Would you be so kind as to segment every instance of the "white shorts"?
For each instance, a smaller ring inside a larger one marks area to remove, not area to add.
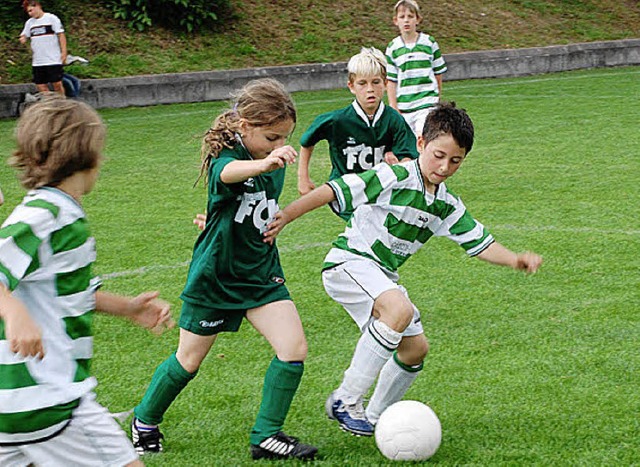
[[[427,116],[435,107],[430,107],[428,108],[412,112],[402,113],[402,115],[413,131],[416,137],[422,136]]]
[[[375,299],[388,290],[398,289],[409,299],[406,289],[402,286],[397,284],[398,275],[383,268],[373,261],[364,258],[356,260],[350,260],[322,272],[322,277],[325,290],[332,299],[342,305],[359,327],[361,331],[365,330],[369,322],[373,319],[372,314]],[[410,324],[402,334],[406,337],[424,334],[419,310],[413,304],[414,316]]]
[[[15,446],[0,446],[0,467],[23,467],[31,464],[41,467],[119,466],[124,466],[138,459],[137,455],[129,439],[121,427],[113,418],[108,410],[95,401],[95,393],[90,393],[82,398],[79,406],[73,412],[73,417],[69,425],[58,435],[45,441]]]

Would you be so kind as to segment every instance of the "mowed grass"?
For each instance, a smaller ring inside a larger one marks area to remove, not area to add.
[[[460,194],[471,213],[484,223],[500,242],[517,251],[532,250],[544,255],[545,263],[537,275],[528,276],[467,258],[461,249],[444,239],[433,239],[400,270],[401,279],[421,313],[431,348],[424,370],[405,398],[427,402],[441,418],[444,441],[430,463],[445,465],[633,465],[640,459],[639,321],[640,295],[640,164],[638,123],[640,99],[640,68],[616,68],[499,80],[445,82],[445,96],[467,109],[476,124],[476,146],[449,185]],[[99,249],[96,270],[104,279],[104,289],[128,295],[155,288],[172,304],[176,319],[196,231],[190,219],[205,208],[206,192],[202,185],[192,188],[199,170],[199,139],[224,102],[101,111],[109,132],[106,161],[97,188],[84,202]],[[324,416],[323,403],[329,392],[338,385],[360,333],[344,311],[325,294],[320,279],[321,261],[344,224],[325,207],[288,226],[278,240],[289,287],[304,322],[310,349],[305,374],[286,424],[286,431],[320,447],[319,465],[386,465],[372,439],[354,438],[340,431]],[[168,411],[163,425],[166,453],[144,459],[149,466],[249,465],[248,434],[259,406],[263,375],[274,353],[258,333],[246,323],[238,334],[222,334],[197,375]],[[98,400],[114,413],[131,409],[142,396],[154,370],[177,347],[177,328],[158,338],[122,320],[99,316],[96,322],[94,371],[99,381]],[[346,90],[294,94],[300,117],[290,143],[297,148],[300,135],[317,114],[350,104],[351,96]],[[23,195],[9,167],[0,164],[0,180],[8,202],[0,211],[3,220]],[[315,182],[324,182],[330,168],[325,144],[318,146],[311,163]],[[12,133],[16,121],[0,121],[0,151],[6,158],[13,148]],[[281,207],[296,198],[296,166],[289,168]]]

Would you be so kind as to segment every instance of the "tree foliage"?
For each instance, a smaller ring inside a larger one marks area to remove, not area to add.
[[[221,16],[229,7],[229,0],[106,0],[107,4],[113,13],[115,18],[127,21],[130,28],[142,31],[156,23],[169,28],[191,32],[195,31],[207,25],[213,25],[221,20]]]

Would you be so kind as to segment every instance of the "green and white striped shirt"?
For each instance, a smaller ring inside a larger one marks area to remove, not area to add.
[[[396,37],[387,47],[385,54],[387,59],[387,75],[389,80],[397,83],[396,96],[399,110],[404,113],[415,111],[430,107],[438,103],[439,99],[439,91],[435,75],[446,72],[447,68],[438,45],[433,37],[423,33],[419,33],[416,43],[410,49],[404,42],[401,36]]]
[[[340,211],[349,210],[355,211],[345,230],[334,243],[324,262],[324,269],[349,260],[364,257],[369,258],[393,273],[411,256],[415,253],[433,236],[444,236],[456,242],[471,256],[479,254],[494,241],[492,235],[468,213],[460,198],[447,189],[444,183],[438,185],[435,196],[427,192],[419,167],[419,160],[392,165],[383,163],[368,171],[358,174],[349,174],[328,183],[336,195],[334,208]]]
[[[0,229],[0,281],[12,291],[13,295],[25,304],[31,317],[41,329],[45,353],[44,359],[23,358],[11,352],[6,338],[4,321],[0,320],[0,444],[24,444],[52,436],[66,426],[80,398],[95,388],[96,382],[89,372],[93,350],[92,319],[99,279],[91,275],[91,267],[96,257],[95,240],[90,234],[83,209],[71,196],[55,188],[46,187],[30,191],[6,220]]]

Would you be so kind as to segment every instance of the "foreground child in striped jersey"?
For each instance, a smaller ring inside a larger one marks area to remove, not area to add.
[[[421,323],[419,311],[410,300],[405,289],[398,282],[397,269],[433,236],[444,236],[459,244],[469,256],[475,256],[487,262],[534,274],[542,263],[541,256],[528,252],[516,254],[495,241],[490,233],[468,213],[462,201],[445,186],[445,180],[456,172],[472,147],[474,135],[473,125],[465,111],[452,104],[439,104],[428,116],[423,134],[418,138],[419,160],[393,165],[382,164],[362,174],[349,174],[329,182],[290,204],[276,215],[265,234],[265,242],[271,242],[285,225],[309,211],[330,202],[340,211],[355,210],[350,222],[334,244],[324,261],[322,277],[326,292],[349,313],[363,333],[357,344],[350,366],[346,371],[341,385],[327,399],[326,410],[329,417],[338,421],[342,429],[357,435],[370,436],[381,413],[391,404],[401,399],[422,368],[428,345]],[[363,398],[377,378],[378,381],[365,414]]]
[[[316,144],[325,139],[329,145],[331,168],[329,181],[348,173],[359,173],[371,168],[383,161],[391,164],[406,160],[418,158],[416,139],[410,127],[398,112],[382,102],[387,81],[385,54],[374,48],[364,48],[348,61],[348,88],[355,97],[354,101],[347,107],[322,114],[317,117],[301,137],[301,146],[298,167],[298,189],[301,196],[316,188],[309,175],[309,163]],[[342,213],[341,217],[348,221],[349,215]]]
[[[286,165],[295,162],[296,151],[285,142],[295,127],[297,115],[293,101],[282,85],[274,79],[263,79],[250,82],[235,94],[232,107],[217,117],[203,139],[201,172],[208,180],[207,214],[202,218],[203,230],[196,242],[186,284],[181,297],[183,305],[179,322],[180,336],[177,351],[159,365],[141,402],[134,410],[135,417],[132,423],[132,438],[139,453],[163,451],[159,426],[173,401],[196,375],[203,361],[220,333],[238,331],[245,318],[271,345],[275,354],[266,372],[260,408],[249,438],[252,459],[281,458],[313,459],[318,449],[283,433],[282,429],[291,404],[302,378],[307,351],[307,344],[299,315],[287,289],[277,247],[261,241],[267,222],[279,209],[277,203],[283,188]]]
[[[400,0],[395,4],[393,21],[400,31],[400,35],[390,42],[385,52],[387,63],[387,72],[388,76],[387,91],[390,106],[399,111],[407,121],[417,137],[421,135],[426,116],[433,106],[438,103],[442,92],[442,74],[448,70],[438,44],[432,36],[421,32],[417,29],[422,20],[419,5],[413,0]]]
[[[0,228],[0,466],[52,465],[142,465],[129,439],[105,408],[96,402],[93,390],[97,382],[89,372],[92,355],[92,319],[94,310],[127,318],[147,328],[160,332],[162,327],[172,325],[168,304],[157,299],[157,292],[148,292],[131,299],[98,291],[101,281],[90,272],[96,257],[95,240],[90,234],[81,200],[93,187],[98,175],[106,128],[94,110],[85,104],[53,94],[29,107],[19,121],[16,133],[18,147],[9,162],[18,170],[22,185],[30,190]]]

